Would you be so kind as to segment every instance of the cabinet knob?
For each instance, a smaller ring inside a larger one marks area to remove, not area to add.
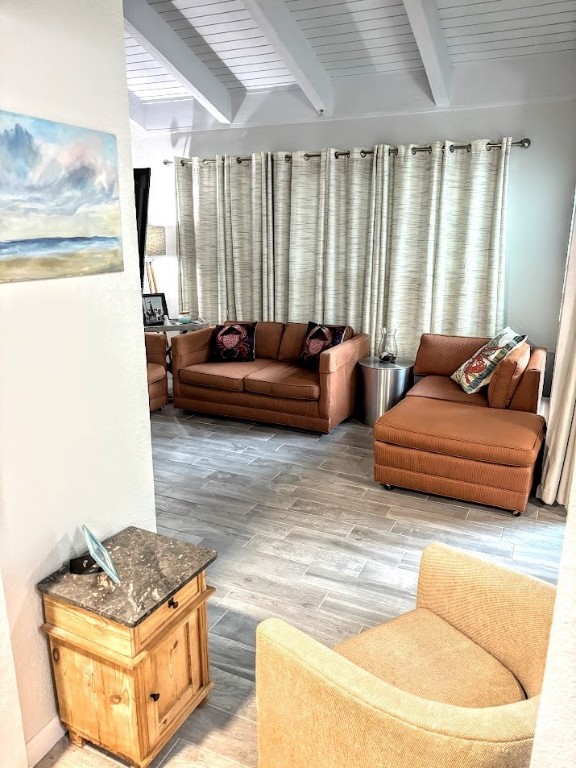
[[[160,694],[158,693],[151,693],[150,696],[152,700],[156,702],[159,700],[160,696]]]
[[[174,598],[171,598],[168,602],[168,606],[174,609],[177,609],[179,604],[178,601],[174,600]]]

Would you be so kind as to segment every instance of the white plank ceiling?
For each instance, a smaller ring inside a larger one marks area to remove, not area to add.
[[[422,68],[422,63],[402,0],[303,0],[284,0],[323,65],[332,77],[341,77],[417,68]]]
[[[169,74],[165,68],[160,64],[132,38],[125,33],[126,65],[129,90],[135,94],[141,100],[147,102],[159,100],[176,100],[190,97],[189,92]]]
[[[332,79],[423,68],[423,63],[402,0],[283,0],[320,64]],[[576,50],[576,0],[436,0],[452,66],[467,62]],[[148,0],[148,3],[228,89],[242,88],[248,91],[296,86],[295,78],[254,21],[240,0]],[[128,88],[143,101],[171,101],[191,97],[189,91],[172,77],[151,55],[127,34],[126,49]]]
[[[549,2],[541,0],[438,0],[438,6],[448,48],[453,63],[558,52],[576,49],[576,0],[560,0]]]

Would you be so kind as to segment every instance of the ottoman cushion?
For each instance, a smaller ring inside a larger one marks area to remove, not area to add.
[[[543,438],[545,422],[541,416],[526,412],[484,408],[480,411],[475,407],[464,404],[418,397],[408,397],[379,418],[374,426],[375,439],[398,446],[484,462],[519,467],[530,467],[534,464]]]

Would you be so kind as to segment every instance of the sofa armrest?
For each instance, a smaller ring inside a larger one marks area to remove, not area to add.
[[[151,333],[149,332],[144,334],[146,353],[146,358],[148,363],[153,363],[162,365],[166,370],[167,366],[167,361],[166,357],[167,347],[167,337],[165,333],[161,332],[159,333],[155,332]]]
[[[547,352],[545,348],[533,347],[528,365],[520,380],[508,407],[510,410],[514,410],[538,413],[541,399],[543,386]]]
[[[321,374],[334,372],[345,365],[355,365],[359,359],[366,357],[369,353],[369,336],[363,333],[359,333],[350,339],[325,351],[320,354],[319,363],[319,370]]]
[[[413,768],[417,766],[457,766],[461,768],[488,768],[528,764],[536,715],[537,702],[525,701],[497,708],[469,709],[430,701],[405,692],[383,681],[279,619],[267,619],[257,628],[256,673],[256,695],[258,715],[258,768]]]
[[[209,358],[211,340],[214,331],[214,327],[209,327],[204,329],[174,336],[172,340],[172,352],[174,376],[180,368],[184,368],[190,365],[207,362]]]

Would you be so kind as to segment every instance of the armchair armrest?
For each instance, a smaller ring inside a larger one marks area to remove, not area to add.
[[[528,411],[526,412],[538,413],[541,399],[543,386],[547,352],[545,348],[534,347],[527,367],[522,376],[515,391],[509,406],[509,410]]]
[[[165,333],[162,332],[144,333],[146,353],[146,358],[148,363],[154,363],[162,365],[166,370],[167,366],[166,352],[167,350],[167,337]]]
[[[490,653],[517,677],[529,697],[538,694],[541,688],[556,591],[554,586],[529,576],[481,559],[439,543],[435,543],[425,548],[420,567],[417,596],[417,606],[429,609]]]
[[[417,766],[433,766],[437,768],[496,768],[528,764],[536,716],[537,701],[525,701],[497,708],[468,709],[426,700],[403,691],[383,681],[279,619],[268,619],[259,625],[257,632],[256,675],[259,768],[413,768]]]
[[[369,335],[360,333],[346,341],[321,353],[319,360],[320,361],[319,370],[321,374],[333,373],[344,365],[355,365],[359,359],[368,355],[369,351]]]
[[[204,329],[174,336],[172,340],[172,352],[174,373],[175,377],[178,370],[190,365],[207,362],[209,358],[210,345],[214,327],[210,327]]]

